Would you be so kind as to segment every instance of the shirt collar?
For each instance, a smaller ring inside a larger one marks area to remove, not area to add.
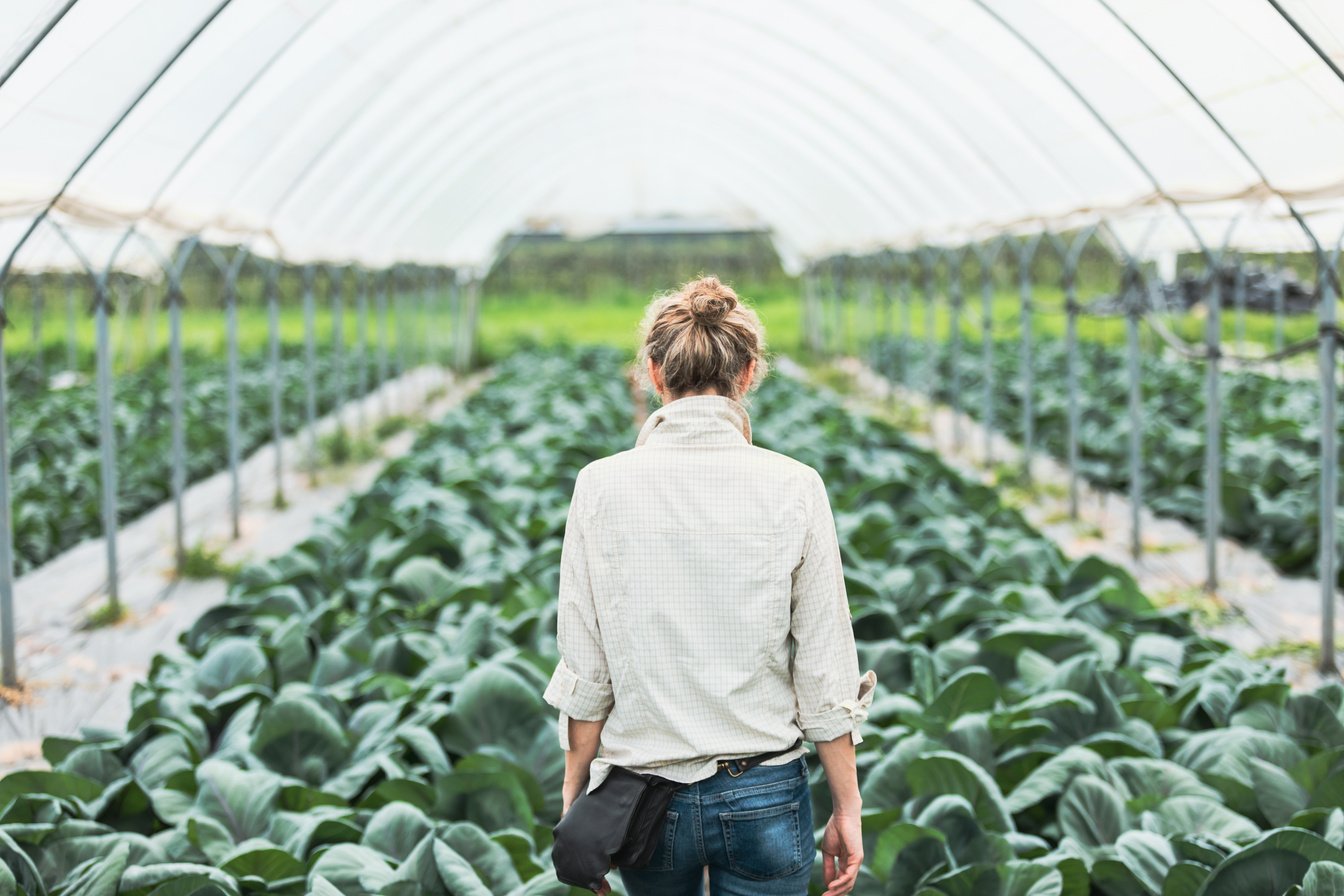
[[[645,421],[636,440],[636,447],[647,444],[666,445],[680,444],[711,445],[751,444],[751,430],[749,413],[741,403],[726,396],[708,394],[683,397],[670,402],[652,412]]]

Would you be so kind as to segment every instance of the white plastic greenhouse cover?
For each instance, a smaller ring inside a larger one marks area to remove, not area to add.
[[[93,264],[144,265],[187,232],[295,260],[488,264],[502,234],[530,220],[590,229],[624,217],[676,214],[769,225],[789,263],[834,252],[980,238],[994,232],[1104,220],[1136,250],[1223,243],[1305,249],[1310,237],[1333,247],[1344,221],[1344,4],[1337,0],[696,0],[6,0],[0,18],[0,256],[25,269]]]

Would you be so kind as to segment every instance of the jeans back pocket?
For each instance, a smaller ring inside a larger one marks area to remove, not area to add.
[[[768,880],[790,875],[800,870],[812,856],[813,850],[803,851],[799,800],[761,808],[720,812],[729,869],[734,873],[750,879]]]

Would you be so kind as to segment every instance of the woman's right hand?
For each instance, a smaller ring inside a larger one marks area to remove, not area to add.
[[[850,892],[854,888],[863,856],[861,820],[857,814],[833,814],[825,827],[820,845],[823,861],[823,883],[825,887],[824,896],[841,896]]]

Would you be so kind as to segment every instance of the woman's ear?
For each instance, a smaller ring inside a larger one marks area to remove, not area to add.
[[[754,377],[757,362],[755,358],[751,358],[739,379],[738,386],[739,395],[744,395],[749,389]]]
[[[660,367],[656,363],[653,358],[647,358],[648,373],[655,390],[661,398],[665,394],[665,388]]]

